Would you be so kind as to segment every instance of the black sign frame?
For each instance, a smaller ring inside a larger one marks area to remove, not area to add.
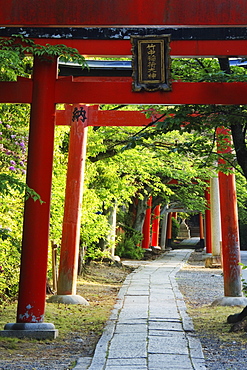
[[[151,92],[159,90],[166,91],[172,91],[171,83],[170,70],[171,66],[170,51],[170,41],[171,35],[165,35],[130,36],[130,38],[132,45],[132,65],[133,71],[132,76],[133,80],[132,87],[132,91],[139,92],[143,90]]]

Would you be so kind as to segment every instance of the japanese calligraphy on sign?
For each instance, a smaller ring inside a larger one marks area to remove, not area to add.
[[[139,36],[131,36],[132,50],[133,55],[132,59],[133,75],[133,81],[132,85],[133,91],[140,91],[143,89],[147,91],[155,91],[160,90],[167,91],[171,90],[170,73],[170,62],[169,49],[170,35],[162,35],[160,36],[147,36],[143,37]]]

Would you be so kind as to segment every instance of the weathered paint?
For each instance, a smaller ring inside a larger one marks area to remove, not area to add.
[[[212,27],[202,27],[204,26],[196,27],[171,26],[167,27],[158,26],[160,27],[133,27],[135,26],[127,27],[76,27],[60,28],[54,27],[50,28],[44,27],[0,27],[0,37],[11,37],[9,36],[20,34],[24,37],[40,40],[44,42],[44,39],[52,39],[59,43],[61,39],[73,41],[77,43],[83,40],[88,40],[92,41],[96,40],[100,41],[109,40],[130,40],[130,36],[162,35],[169,34],[172,41],[201,40],[213,41],[217,40],[221,41],[230,40],[247,40],[247,31],[246,27],[229,27],[217,26]]]
[[[0,16],[0,25],[35,26],[47,26],[51,27],[56,26],[109,26],[142,25],[246,25],[246,21],[247,5],[245,0],[192,0],[188,1],[174,0],[165,0],[157,2],[153,2],[153,0],[108,0],[106,5],[105,1],[99,0],[90,0],[90,2],[85,0],[44,0],[40,1],[26,0],[16,0],[8,1],[0,0],[1,11]]]
[[[55,115],[55,106],[54,102],[55,92],[55,81],[57,73],[57,60],[45,62],[40,60],[36,57],[34,61],[33,89],[28,152],[27,179],[28,186],[36,191],[40,196],[43,202],[42,204],[38,201],[34,201],[30,198],[25,202],[23,232],[21,263],[19,295],[17,314],[17,322],[42,322],[44,316],[46,292],[46,281],[49,231],[50,203],[52,172],[54,139]]]
[[[221,202],[222,237],[222,250],[223,260],[224,282],[224,295],[233,297],[238,296],[242,296],[241,283],[241,267],[239,266],[240,258],[239,232],[238,227],[237,205],[235,183],[235,175],[233,174],[226,175],[222,173],[219,173],[220,194]]]
[[[237,200],[235,180],[235,175],[232,173],[227,175],[219,171],[220,204],[221,212],[222,247],[224,282],[224,295],[226,296],[235,297],[242,296],[241,283],[241,269],[239,264],[240,260],[240,251],[239,236],[238,223]],[[231,141],[230,130],[221,127],[217,129],[217,135],[225,135],[225,143],[223,148],[218,147],[218,152],[223,153],[231,151],[231,146],[224,146]]]
[[[71,123],[69,147],[68,164],[66,186],[64,212],[62,235],[59,272],[57,294],[60,295],[76,294],[76,285],[78,266],[78,262],[80,238],[80,225],[81,215],[82,195],[84,180],[84,171],[86,155],[87,131],[86,122],[88,118],[84,122],[80,119],[72,121],[72,115],[70,119]],[[84,106],[86,113],[86,117],[88,117],[88,107]]]

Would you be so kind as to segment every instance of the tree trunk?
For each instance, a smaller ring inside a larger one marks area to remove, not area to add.
[[[243,126],[241,123],[231,124],[231,131],[234,145],[236,153],[238,163],[240,166],[247,180],[247,151],[245,139],[245,131]]]

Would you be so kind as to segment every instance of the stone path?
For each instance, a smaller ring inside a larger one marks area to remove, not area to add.
[[[175,277],[176,273],[187,260],[192,250],[174,250],[167,253],[161,258],[154,261],[142,261],[138,263],[139,267],[127,277],[120,291],[116,305],[101,337],[97,345],[93,359],[85,358],[80,358],[74,370],[164,370],[205,370],[205,363],[200,341],[195,337],[192,321],[187,314],[183,297],[178,289]]]

